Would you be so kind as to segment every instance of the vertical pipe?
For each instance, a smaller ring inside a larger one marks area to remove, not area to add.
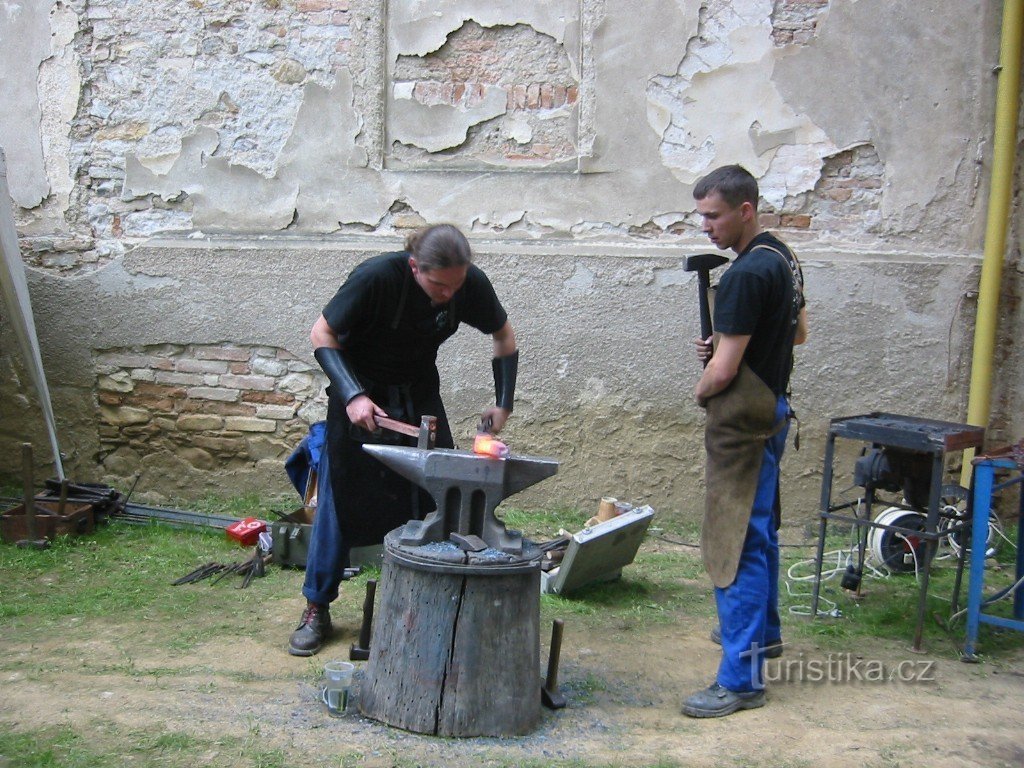
[[[983,261],[981,274],[971,373],[967,421],[975,426],[987,426],[990,415],[993,362],[997,329],[999,297],[1007,230],[1013,191],[1014,168],[1020,100],[1022,34],[1024,27],[1024,0],[1004,0],[994,128],[992,169]],[[965,487],[969,485],[970,466],[973,450],[965,452],[961,483]]]

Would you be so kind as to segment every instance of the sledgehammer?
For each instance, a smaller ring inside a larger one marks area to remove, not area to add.
[[[709,253],[686,257],[684,271],[697,271],[698,281],[701,335],[702,340],[708,339],[712,332],[712,323],[708,295],[710,284],[709,274],[711,270],[728,262],[728,258],[719,254]],[[704,361],[705,367],[708,361]]]
[[[551,709],[558,709],[566,707],[567,701],[564,695],[559,692],[557,680],[560,652],[564,623],[562,619],[555,619],[553,622],[546,680],[541,690],[542,704]]]

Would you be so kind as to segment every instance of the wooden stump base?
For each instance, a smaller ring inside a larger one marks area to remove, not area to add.
[[[413,732],[452,737],[525,735],[535,729],[540,717],[539,615],[540,553],[531,550],[513,561],[452,563],[450,552],[441,553],[441,561],[433,562],[429,551],[446,548],[462,556],[454,545],[436,544],[413,548],[417,554],[411,560],[390,533],[385,540],[385,557],[377,592],[378,600],[370,648],[370,656],[360,692],[360,712],[369,717]]]

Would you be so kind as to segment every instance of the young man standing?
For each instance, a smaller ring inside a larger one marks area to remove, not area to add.
[[[792,251],[778,238],[762,230],[758,221],[758,184],[752,175],[737,164],[718,168],[699,181],[693,192],[703,229],[718,249],[735,251],[736,257],[721,279],[714,299],[714,338],[697,340],[698,356],[707,364],[694,392],[697,404],[706,408],[707,495],[702,535],[703,560],[714,584],[723,653],[715,683],[685,699],[681,712],[692,717],[718,717],[764,705],[763,662],[766,652],[773,656],[781,652],[781,629],[778,608],[778,568],[777,509],[779,469],[791,413],[787,399],[794,344],[804,343],[807,333],[802,271]]]

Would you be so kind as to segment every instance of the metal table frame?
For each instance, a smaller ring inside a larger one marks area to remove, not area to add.
[[[983,623],[1024,632],[1024,588],[1018,588],[1014,595],[1012,619],[983,613],[982,596],[984,585],[989,516],[993,494],[1011,485],[1020,485],[1024,477],[1016,463],[1008,459],[995,459],[990,458],[977,461],[974,467],[973,482],[973,517],[968,594],[966,639],[963,660],[968,662],[978,660],[975,654],[979,625]],[[1018,517],[1016,565],[1014,583],[1024,577],[1024,525]],[[1017,471],[1017,476],[999,484],[995,484],[995,473],[997,469]],[[1020,513],[1024,516],[1024,485],[1019,489],[1020,499]]]
[[[913,649],[920,652],[931,565],[939,540],[951,532],[950,528],[939,531],[939,524],[945,457],[948,453],[981,447],[984,437],[984,429],[967,425],[875,412],[859,416],[835,418],[831,421],[826,444],[820,506],[819,538],[816,559],[816,572],[812,596],[811,617],[817,617],[827,524],[830,519],[850,523],[858,528],[859,538],[858,546],[859,566],[863,566],[868,528],[880,528],[924,540],[925,546],[920,569],[921,574]],[[876,523],[871,518],[871,508],[875,500],[873,489],[865,489],[863,517],[834,514],[838,511],[855,507],[855,503],[832,504],[832,491],[835,441],[838,437],[869,443],[876,447],[893,447],[932,455],[932,465],[929,501],[924,531]],[[964,559],[961,551],[954,591],[954,604],[958,594]],[[919,431],[912,433],[890,425],[894,419],[916,427]]]

